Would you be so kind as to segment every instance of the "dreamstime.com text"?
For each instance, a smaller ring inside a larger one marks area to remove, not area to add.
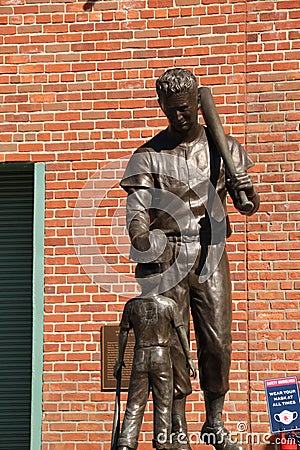
[[[277,438],[271,442],[272,435],[269,433],[265,433],[247,432],[247,424],[243,422],[239,422],[237,426],[237,430],[230,431],[228,437],[232,443],[240,444],[244,445],[271,444],[269,443],[280,444],[280,437]],[[215,443],[221,444],[215,434],[211,434],[209,433],[202,437],[200,432],[188,432],[188,437],[190,444],[199,444],[203,443],[203,438],[205,438],[205,442],[208,442],[212,445],[217,444]],[[176,435],[176,441],[182,444],[186,442],[186,434],[180,433]],[[165,433],[160,433],[157,437],[158,442],[161,444],[165,444],[167,442]],[[175,436],[175,434],[172,433],[170,437],[171,444]],[[279,441],[277,443],[276,439]]]

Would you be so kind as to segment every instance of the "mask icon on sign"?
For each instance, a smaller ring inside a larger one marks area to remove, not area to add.
[[[284,410],[279,414],[275,414],[274,417],[277,422],[280,422],[286,425],[288,425],[298,418],[298,414],[295,410],[295,412],[287,411],[289,410]]]

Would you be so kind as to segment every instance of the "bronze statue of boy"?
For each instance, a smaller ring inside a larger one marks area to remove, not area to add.
[[[118,359],[115,365],[114,374],[116,378],[122,366],[129,330],[133,327],[135,338],[135,348],[126,409],[121,432],[118,441],[119,450],[137,449],[138,443],[138,438],[145,408],[151,387],[152,391],[154,413],[154,432],[153,447],[161,450],[172,448],[172,439],[171,432],[172,426],[171,417],[173,397],[173,378],[172,363],[170,353],[170,335],[173,327],[176,331],[186,359],[186,365],[195,378],[196,374],[194,365],[189,353],[189,345],[182,319],[175,301],[167,297],[158,294],[158,282],[160,271],[160,264],[153,264],[138,264],[136,270],[136,276],[142,288],[141,295],[128,301],[125,306],[120,324],[119,341],[119,350]]]

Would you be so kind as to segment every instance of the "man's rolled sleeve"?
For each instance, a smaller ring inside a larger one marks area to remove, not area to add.
[[[152,174],[152,170],[150,156],[149,152],[144,148],[139,148],[131,157],[126,168],[124,175],[121,181],[120,185],[126,192],[130,192],[131,189],[140,188],[154,188],[154,180]]]
[[[246,152],[244,148],[233,138],[231,136],[227,136],[228,140],[229,147],[231,152],[235,168],[236,168],[236,173],[241,173],[246,171],[253,166],[254,166],[254,163]]]

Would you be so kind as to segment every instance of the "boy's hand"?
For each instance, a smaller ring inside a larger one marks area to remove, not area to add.
[[[188,358],[187,362],[188,364],[189,369],[193,378],[196,378],[197,372],[194,364],[191,358]]]
[[[114,366],[114,371],[113,373],[115,378],[118,378],[120,371],[122,367],[126,367],[124,361],[122,360],[117,360]]]

